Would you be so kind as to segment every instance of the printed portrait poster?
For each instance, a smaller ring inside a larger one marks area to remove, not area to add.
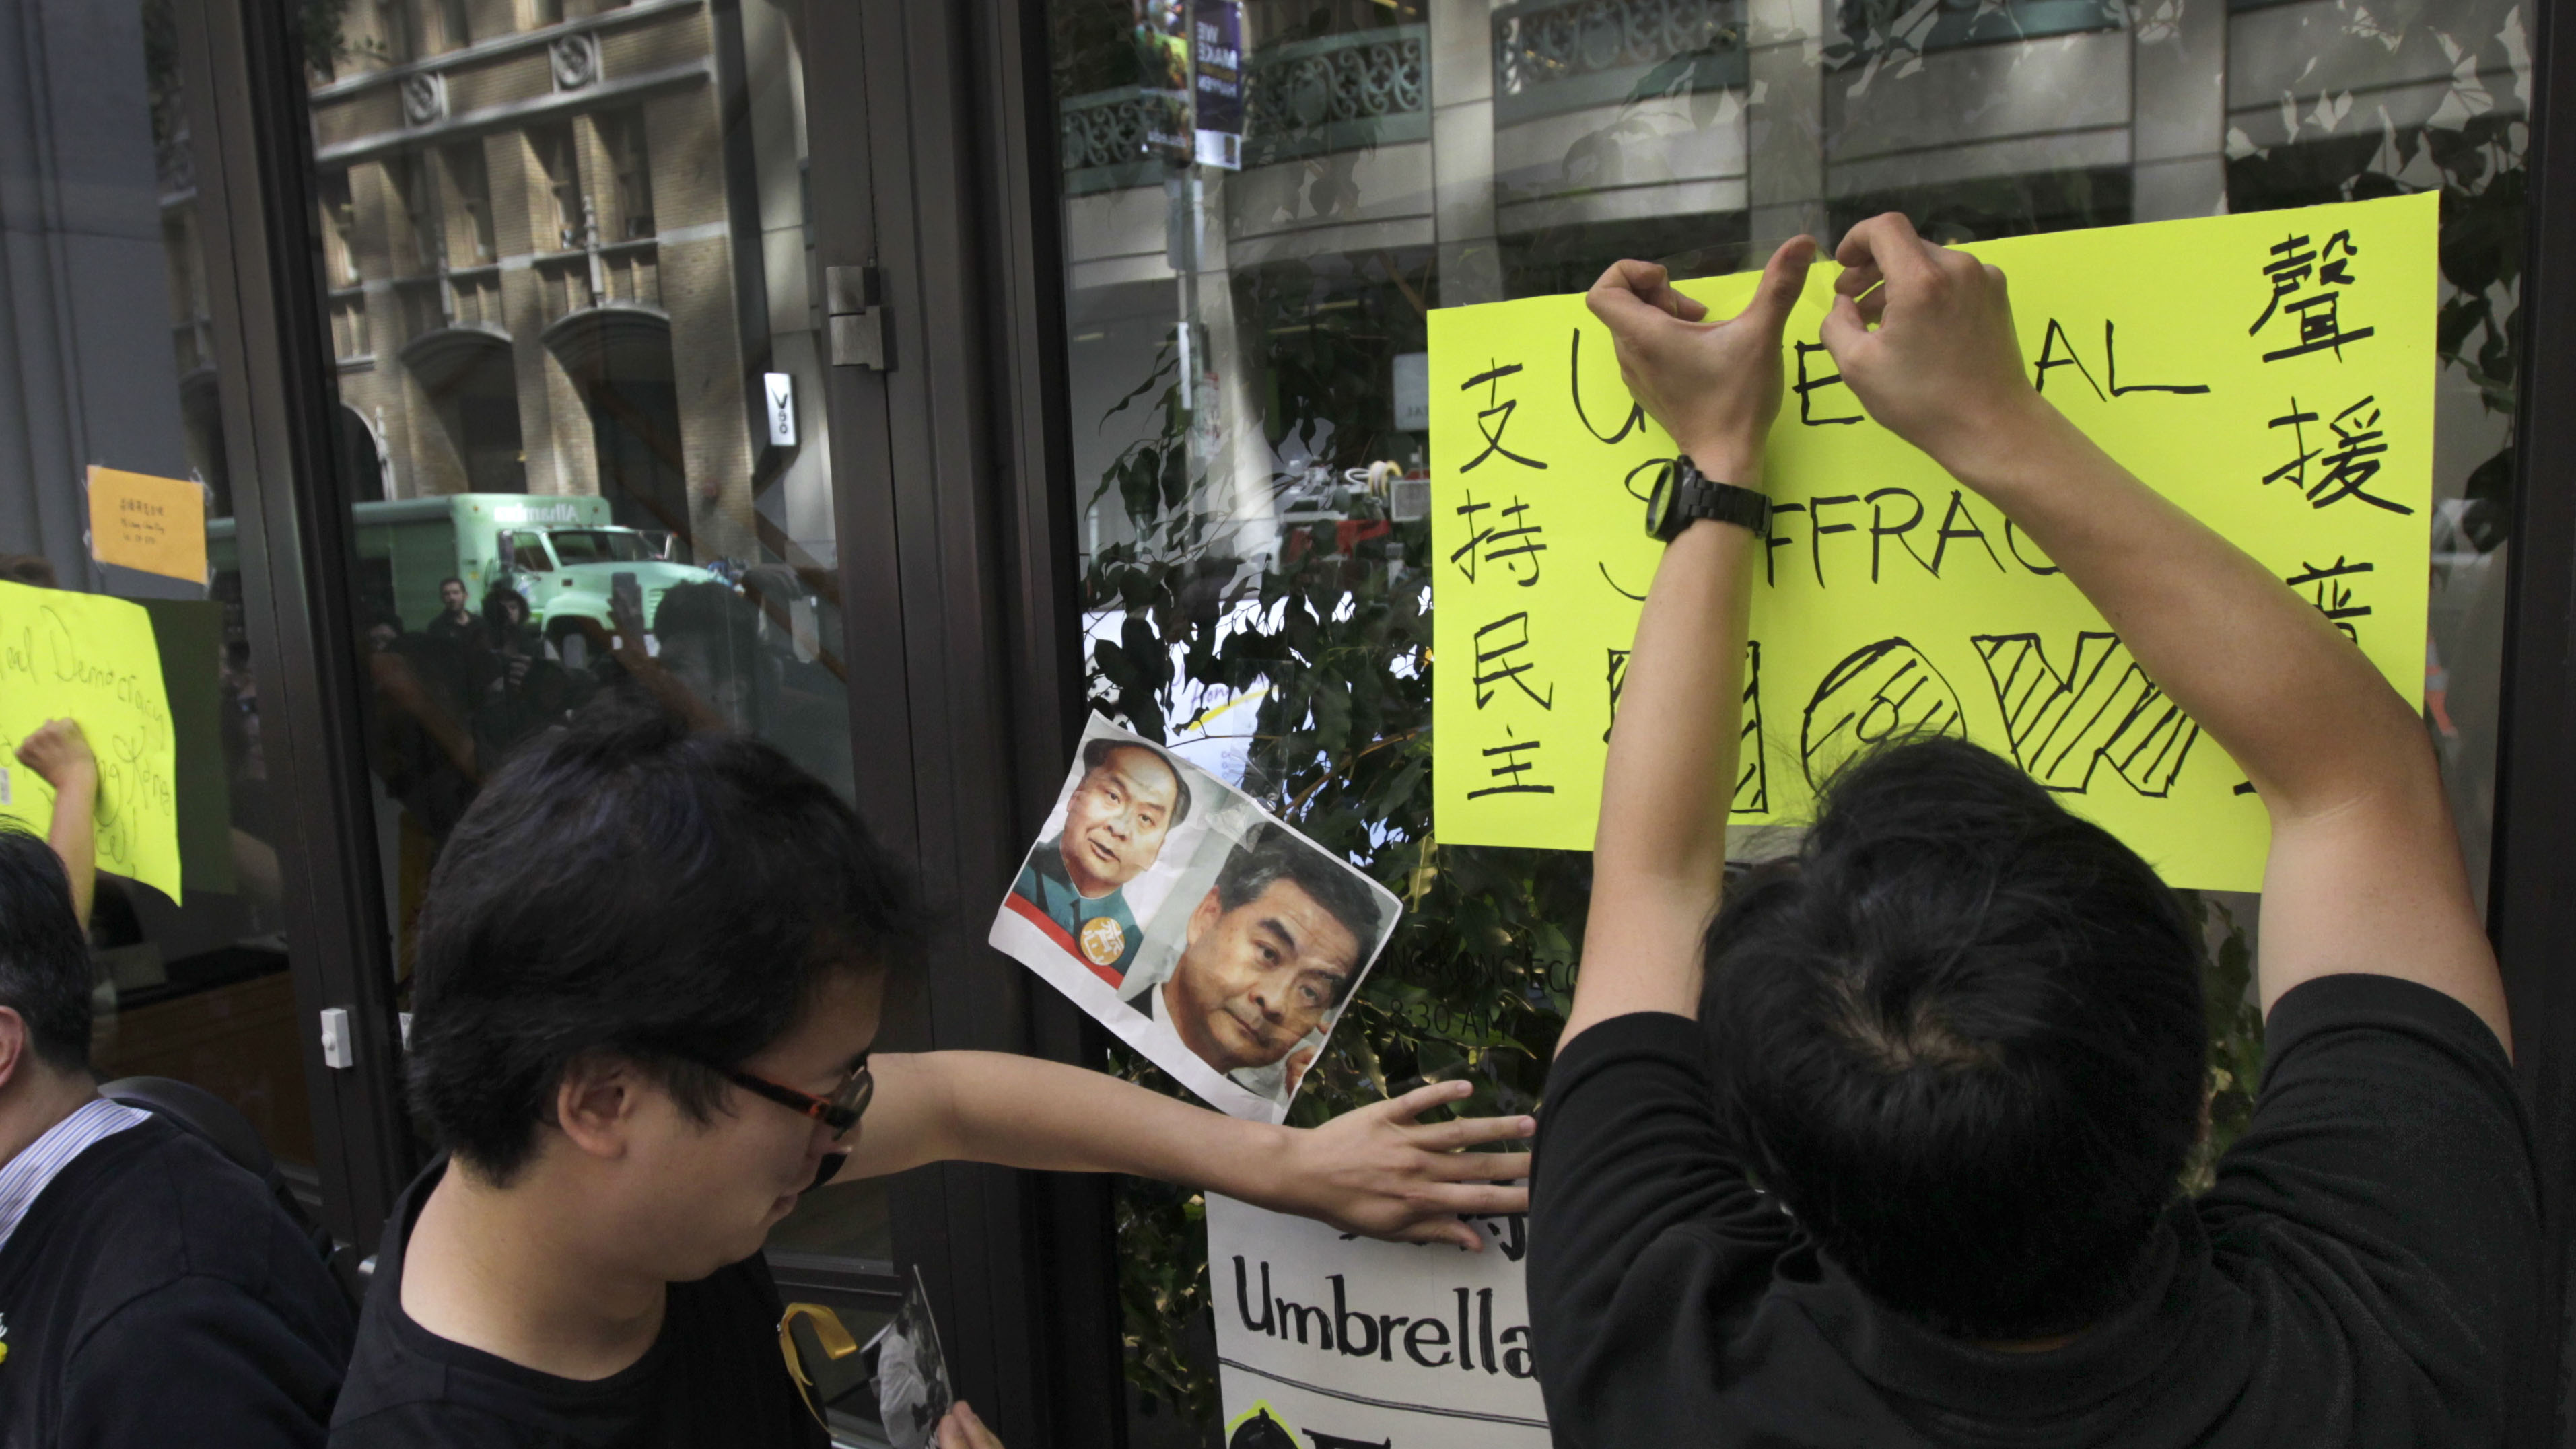
[[[1524,1273],[1525,1217],[1469,1218],[1487,1239],[1484,1251],[1474,1254],[1449,1244],[1388,1243],[1344,1235],[1323,1224],[1208,1194],[1206,1220],[1226,1449],[1547,1449],[1551,1441],[1533,1359]]]
[[[1277,1123],[1390,934],[1402,910],[1397,899],[1346,861],[1280,822],[1250,797],[1163,749],[1093,715],[1056,802],[992,923],[989,943],[1017,959],[1214,1107],[1235,1116]]]

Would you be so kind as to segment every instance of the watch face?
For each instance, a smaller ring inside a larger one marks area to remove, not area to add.
[[[1674,468],[1667,466],[1659,472],[1647,503],[1647,531],[1658,538],[1663,535],[1676,493]]]

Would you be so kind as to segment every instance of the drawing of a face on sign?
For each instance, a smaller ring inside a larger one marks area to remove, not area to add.
[[[1348,862],[1271,817],[1259,802],[1181,756],[1094,716],[1052,811],[994,919],[988,938],[1215,1107],[1235,1115],[1278,1122],[1342,1011],[1402,913],[1397,899]]]

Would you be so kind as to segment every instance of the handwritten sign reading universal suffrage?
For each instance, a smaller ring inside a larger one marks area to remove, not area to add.
[[[2141,478],[2245,549],[2323,612],[2411,699],[2420,691],[2426,632],[2436,299],[2436,198],[2430,195],[2004,240],[1967,248],[2007,271],[2024,354],[2045,397]],[[2142,672],[2105,621],[2002,514],[1867,416],[1818,339],[1836,268],[1815,267],[1784,342],[1785,405],[1771,435],[1768,468],[1776,515],[1754,597],[1734,824],[1798,822],[1836,764],[1877,739],[1930,729],[1959,733],[2015,760],[2071,807],[2122,836],[2177,886],[2258,890],[2269,831],[2244,775]],[[1571,295],[1436,311],[1430,317],[1435,608],[1436,832],[1449,842],[1590,849],[1608,733],[1641,604],[1661,551],[1642,531],[1644,502],[1673,445],[1629,402],[1605,331]],[[1741,310],[1756,280],[1750,274],[1681,284],[1721,318]]]
[[[10,749],[50,718],[70,717],[80,723],[99,764],[100,786],[96,817],[98,867],[144,882],[176,900],[181,890],[174,736],[150,617],[138,604],[107,597],[0,582],[0,738]],[[38,776],[0,752],[0,812],[42,834],[50,824],[53,792]]]

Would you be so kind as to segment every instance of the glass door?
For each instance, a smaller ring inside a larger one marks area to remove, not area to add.
[[[439,850],[486,780],[534,737],[621,696],[645,698],[703,730],[742,732],[773,744],[846,797],[858,789],[837,485],[827,280],[816,260],[805,8],[796,0],[570,0],[545,6],[384,0],[372,5],[310,7],[306,34],[315,230],[327,299],[338,492],[353,569],[345,608],[360,639],[373,845],[388,932],[380,947],[398,1011],[408,1009],[414,930]],[[885,1190],[863,1184],[815,1192],[772,1236],[773,1253],[850,1311],[887,1283],[892,1251]]]
[[[1893,209],[1945,242],[2434,191],[2444,199],[2432,570],[2422,709],[2482,900],[2490,853],[2511,504],[2532,9],[2513,0],[2414,0],[2365,12],[2327,0],[2132,7],[2089,0],[1917,4],[1845,0],[1048,0],[1065,250],[1062,298],[1089,699],[1119,721],[1226,775],[1408,897],[1409,915],[1315,1076],[1305,1111],[1339,1109],[1428,1074],[1473,1076],[1483,1111],[1524,1111],[1540,1092],[1579,950],[1589,862],[1577,854],[1440,845],[1430,833],[1430,580],[1450,563],[1429,549],[1426,318],[1429,308],[1582,290],[1615,258],[1657,259],[1685,278],[1744,269],[1800,231],[1831,243],[1859,219]],[[1217,1419],[1202,1228],[1185,1194],[1124,1193],[1119,1260],[1136,1443],[1201,1443]],[[2260,899],[2207,893],[2213,1117],[2222,1146],[2249,1111],[2261,1036],[2245,970]],[[1240,117],[1208,120],[1209,79],[1240,87]]]

